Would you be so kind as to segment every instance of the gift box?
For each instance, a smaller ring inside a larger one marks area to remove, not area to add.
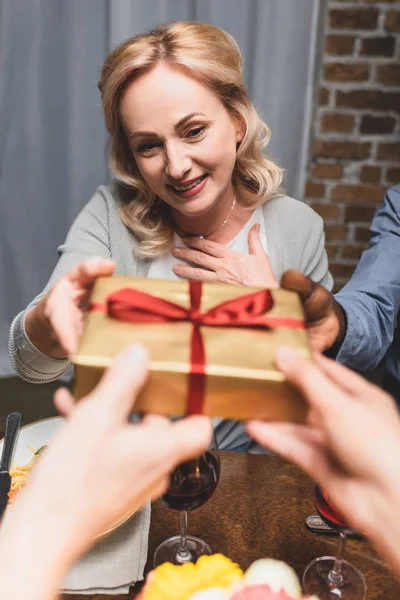
[[[137,343],[144,345],[149,351],[149,378],[135,405],[135,410],[173,415],[200,413],[210,416],[242,420],[253,419],[304,421],[307,408],[301,395],[274,366],[276,348],[281,345],[291,346],[304,356],[311,356],[300,299],[296,293],[280,289],[265,290],[240,286],[119,276],[110,276],[97,279],[92,292],[90,307],[78,353],[74,358],[75,370],[75,392],[79,399],[91,391],[115,356],[128,344]]]

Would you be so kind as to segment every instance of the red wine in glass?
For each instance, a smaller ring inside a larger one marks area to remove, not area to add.
[[[330,503],[329,496],[324,492],[316,485],[314,488],[313,498],[314,504],[317,510],[321,516],[328,524],[337,529],[341,529],[347,532],[355,532],[352,528],[347,525],[344,519],[340,514]]]
[[[170,508],[177,510],[192,510],[197,508],[203,504],[211,497],[217,486],[219,475],[219,463],[217,458],[210,452],[206,452],[197,460],[189,461],[178,466],[172,474],[170,486],[162,498],[162,501]]]
[[[303,575],[303,586],[305,594],[318,596],[322,600],[330,600],[337,597],[343,600],[365,600],[367,589],[365,580],[361,572],[353,565],[342,557],[347,534],[355,531],[347,525],[342,515],[332,506],[328,495],[315,484],[313,494],[314,504],[322,518],[339,531],[339,543],[336,556],[324,556],[315,559],[308,564]]]
[[[180,510],[180,535],[169,538],[160,544],[154,554],[153,560],[154,568],[165,562],[170,562],[174,564],[184,564],[188,562],[196,562],[200,556],[212,554],[212,550],[206,542],[199,538],[187,534],[187,511],[196,509],[207,501],[213,494],[217,486],[220,473],[220,464],[218,454],[208,451],[202,454],[198,459],[188,461],[179,465],[172,474],[169,487],[161,499],[170,509]]]

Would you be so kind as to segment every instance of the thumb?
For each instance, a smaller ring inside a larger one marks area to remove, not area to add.
[[[115,359],[110,368],[106,371],[97,387],[90,395],[92,402],[96,403],[109,412],[109,419],[119,421],[126,418],[130,412],[138,394],[148,378],[148,355],[147,351],[143,346],[137,345],[131,345],[124,349]]]
[[[248,236],[248,240],[249,250],[251,255],[258,255],[262,254],[262,255],[266,256],[266,254],[260,240],[260,234],[259,236],[260,228],[260,224],[255,224],[250,230]]]
[[[86,287],[92,284],[97,277],[111,275],[115,267],[115,263],[110,260],[97,257],[92,257],[75,266],[68,275],[68,278],[82,287]]]
[[[265,251],[260,239],[260,224],[255,224],[250,230],[248,236],[248,242],[250,255],[258,259],[259,266],[262,270],[264,281],[263,287],[274,288],[279,286],[272,268],[268,255]]]

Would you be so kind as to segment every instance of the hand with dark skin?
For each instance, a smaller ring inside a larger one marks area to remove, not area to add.
[[[346,326],[345,317],[342,309],[331,293],[322,286],[312,280],[301,272],[296,270],[289,270],[284,273],[281,280],[281,287],[284,289],[297,292],[300,296],[303,305],[310,342],[313,350],[320,352],[327,350],[333,346],[342,342],[346,331]]]

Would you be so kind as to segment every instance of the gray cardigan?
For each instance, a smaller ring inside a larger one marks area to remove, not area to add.
[[[113,193],[114,187],[102,185],[77,217],[69,232],[65,243],[59,247],[59,260],[45,289],[14,320],[11,326],[9,341],[9,351],[11,362],[16,372],[25,380],[34,383],[48,382],[56,379],[65,372],[70,365],[69,360],[54,359],[40,352],[30,341],[25,332],[24,323],[26,312],[38,302],[45,291],[49,288],[75,265],[91,256],[98,256],[114,260],[116,265],[115,274],[146,276],[150,265],[150,260],[137,260],[133,252],[137,242],[135,236],[123,223],[120,217],[118,197]],[[328,262],[324,246],[323,221],[312,209],[305,204],[286,196],[279,196],[268,201],[263,206],[270,262],[275,275],[279,282],[283,272],[291,268],[298,269],[331,291],[332,285],[332,278],[328,270]]]

